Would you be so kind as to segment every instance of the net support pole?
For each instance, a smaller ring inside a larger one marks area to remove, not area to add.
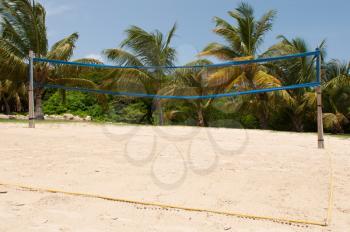
[[[29,128],[35,128],[35,123],[34,118],[35,120],[34,102],[34,66],[33,61],[34,55],[33,51],[30,51],[29,54],[29,86],[28,90],[29,110]]]
[[[317,100],[317,122],[318,142],[318,148],[320,149],[324,149],[324,136],[323,121],[322,102],[322,94],[321,87],[320,85],[315,88],[316,92]],[[320,83],[321,83],[321,66],[320,51],[321,50],[317,49],[318,54],[316,58],[316,74],[317,82]]]

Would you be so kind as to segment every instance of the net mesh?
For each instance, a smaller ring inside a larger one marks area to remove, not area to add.
[[[217,98],[269,92],[293,89],[318,86],[319,84],[314,75],[310,76],[310,74],[302,77],[295,77],[295,80],[284,79],[284,71],[287,69],[298,69],[297,72],[302,68],[310,69],[314,68],[313,60],[318,57],[319,53],[315,52],[306,53],[268,58],[262,58],[254,60],[242,60],[219,64],[211,64],[203,60],[196,61],[186,66],[115,66],[109,65],[78,62],[70,62],[35,58],[35,62],[51,66],[55,74],[50,83],[40,83],[40,79],[36,84],[37,87],[51,88],[95,93],[136,97],[167,99],[200,99]],[[300,60],[309,59],[309,67],[300,67]],[[84,82],[81,78],[86,76],[88,72],[89,79],[95,83]]]
[[[291,93],[321,85],[317,78],[316,68],[319,51],[259,59],[244,58],[230,62],[218,64],[213,64],[207,60],[198,60],[185,66],[117,66],[82,60],[77,62],[72,62],[34,58],[37,71],[43,65],[50,73],[50,81],[44,83],[40,81],[40,71],[35,74],[35,87],[45,89],[52,94],[57,92],[65,103],[68,92],[81,92],[98,102],[102,111],[110,105],[116,103],[120,105],[144,104],[145,112],[139,114],[138,120],[131,116],[131,122],[151,121],[155,120],[162,124],[163,118],[168,118],[174,123],[179,122],[187,124],[194,124],[184,112],[196,109],[197,124],[203,125],[201,118],[204,110],[209,106],[230,116],[233,112],[245,107],[253,107],[260,104],[245,104],[258,102],[262,105],[267,104],[277,96],[287,100],[291,98]],[[108,114],[112,121],[118,121],[118,116],[114,116],[120,111],[126,114],[122,109],[116,109]],[[77,107],[85,108],[90,106],[82,105]],[[158,116],[154,117],[156,111]]]

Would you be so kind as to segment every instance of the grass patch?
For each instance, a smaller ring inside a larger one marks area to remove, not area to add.
[[[325,134],[333,137],[335,137],[345,139],[350,139],[350,134],[327,134],[329,133]]]
[[[88,124],[94,124],[101,125],[105,124],[120,125],[133,125],[133,126],[138,125],[140,124],[131,124],[120,122],[114,122],[96,121],[83,121],[65,120],[35,120],[35,124],[68,124],[72,123],[77,124],[75,123]],[[0,123],[10,123],[27,124],[29,123],[28,120],[10,119],[0,119]],[[142,126],[141,123],[140,126]]]
[[[0,119],[0,123],[28,123],[28,120],[24,120],[10,119]]]

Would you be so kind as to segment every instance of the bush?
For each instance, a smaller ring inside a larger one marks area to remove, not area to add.
[[[259,123],[257,119],[254,115],[250,114],[246,115],[245,115],[241,117],[241,122],[244,128],[251,129],[255,129],[259,128]]]
[[[100,117],[103,113],[103,109],[96,99],[94,95],[77,92],[67,92],[65,102],[63,102],[62,97],[57,90],[57,92],[51,95],[48,99],[44,101],[43,106],[43,110],[45,114],[57,114],[70,113],[79,116],[84,117],[89,115],[93,117]]]
[[[145,104],[141,101],[135,101],[133,102],[127,103],[119,102],[111,103],[109,109],[110,107],[109,114],[109,119],[114,119],[112,120],[116,122],[135,123],[139,123],[141,119],[144,115],[146,112],[146,108]]]

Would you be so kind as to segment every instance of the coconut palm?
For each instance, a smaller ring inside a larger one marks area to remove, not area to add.
[[[338,88],[346,87],[350,87],[350,62],[346,63],[338,60],[331,60],[326,66],[326,76],[325,76],[327,83],[327,87]]]
[[[333,133],[344,133],[344,126],[349,125],[350,111],[350,62],[348,63],[342,62],[338,60],[331,60],[326,66],[326,74],[324,80],[323,90],[325,105],[324,123],[325,129],[330,131]]]
[[[228,91],[237,91],[241,92],[256,89],[265,89],[279,87],[283,84],[278,78],[272,75],[268,74],[268,69],[262,65],[254,64],[246,65],[238,67],[223,69],[212,75],[210,78],[214,80],[219,79],[229,80],[228,82],[224,81],[217,81],[217,83],[224,84],[225,90]],[[276,92],[270,92],[258,94],[251,94],[239,96],[235,100],[236,109],[241,112],[253,113],[259,120],[261,128],[266,129],[268,128],[268,124],[271,111],[276,111],[276,105],[290,101],[290,97],[287,91],[280,91]]]
[[[344,133],[344,126],[348,125],[350,121],[348,120],[349,114],[349,109],[342,111],[340,109],[341,106],[340,101],[345,101],[349,108],[348,102],[350,101],[350,88],[344,89],[336,89],[326,88],[327,84],[322,85],[323,93],[323,102],[325,114],[324,112],[323,116],[324,126],[325,130],[329,131],[333,133]],[[309,108],[313,107],[316,103],[316,95],[311,93],[307,93],[308,95],[306,99],[306,103]]]
[[[176,58],[176,50],[171,46],[171,42],[174,36],[176,29],[176,23],[165,36],[162,32],[156,30],[152,32],[148,32],[137,26],[132,26],[126,30],[126,39],[121,44],[119,48],[107,49],[104,52],[108,59],[119,65],[138,66],[173,66]],[[164,83],[168,81],[167,76],[171,70],[159,68],[149,69],[143,69],[132,68],[128,69],[120,69],[114,70],[105,78],[105,88],[116,90],[123,90],[127,92],[140,92],[150,94],[157,94],[159,90],[164,87]],[[141,120],[149,123],[153,123],[153,114],[154,110],[153,103],[155,102],[159,108],[160,101],[154,101],[154,99],[147,99],[145,98],[140,100],[142,100],[146,106],[146,113]]]
[[[205,96],[205,95],[218,93],[221,89],[214,87],[210,86],[208,82],[208,77],[212,71],[208,68],[202,67],[204,68],[189,68],[177,69],[172,75],[172,81],[164,88],[160,92],[167,95],[176,95],[199,96]],[[213,102],[214,98],[208,99],[180,100],[170,100],[171,102],[176,101],[175,105],[180,105],[184,108],[189,109],[193,113],[198,126],[208,126],[208,124],[205,111],[206,112],[208,108]],[[166,112],[169,119],[175,118],[188,118],[188,112],[182,112],[178,110],[173,110]],[[201,59],[186,64],[186,66],[197,66],[208,65],[212,63],[207,60]],[[167,102],[168,104],[169,100],[163,100],[162,102]],[[183,117],[179,114],[183,114]]]
[[[274,62],[267,65],[271,73],[280,79],[285,86],[290,85],[312,82],[316,80],[315,65],[315,57],[302,57],[300,58],[292,59]],[[305,103],[309,102],[308,98],[315,98],[315,93],[313,89],[307,88],[288,90],[290,97],[290,101],[286,104],[281,104],[280,108],[288,117],[292,124],[293,130],[301,132],[304,128],[305,116],[310,114],[314,117],[315,109],[315,105],[309,105]],[[265,52],[264,56],[280,56],[297,53],[303,53],[311,51],[305,40],[297,37],[290,40],[283,36],[276,37],[281,41],[269,48],[267,52]],[[319,47],[323,57],[325,53],[325,42],[324,40],[320,43]]]
[[[22,108],[24,102],[26,98],[26,89],[23,83],[15,83],[9,80],[4,80],[0,81],[0,111],[4,111],[7,115],[14,111],[19,112],[23,109]]]
[[[266,13],[258,20],[255,18],[253,9],[248,3],[242,3],[233,11],[227,12],[236,22],[236,24],[231,24],[223,19],[218,17],[213,18],[216,24],[214,32],[225,40],[227,44],[213,43],[210,44],[198,55],[203,56],[213,56],[219,59],[231,61],[234,60],[246,60],[253,59],[258,56],[259,47],[262,43],[266,33],[271,30],[273,20],[276,14],[275,10],[271,10]],[[281,86],[281,82],[275,76],[267,74],[267,68],[257,64],[251,64],[238,67],[226,68],[222,69],[210,77],[212,81],[217,83],[226,87],[226,91],[231,91],[235,90],[242,91],[263,88],[268,88]],[[240,102],[242,102],[242,109],[251,110],[256,114],[259,119],[262,128],[268,128],[268,123],[269,111],[271,110],[272,102],[277,99],[276,96],[281,95],[287,100],[289,95],[283,91],[279,93],[266,93],[249,96],[240,97]]]
[[[28,74],[28,69],[29,51],[33,51],[36,57],[68,61],[72,57],[76,42],[79,36],[76,32],[54,44],[49,51],[46,28],[46,14],[45,10],[41,4],[33,2],[29,0],[0,0],[1,31],[0,34],[0,71],[2,78],[24,83],[26,82]],[[48,82],[53,81],[57,82],[57,76],[50,75],[57,72],[57,66],[42,63],[35,65],[34,72],[35,81],[38,86],[34,89],[35,99],[35,106],[36,118],[43,119],[42,104],[42,100],[45,89],[41,86]],[[68,78],[60,80],[60,83],[65,83],[78,85],[90,86],[94,84],[91,81],[79,79]],[[91,60],[87,62],[95,62]]]
[[[325,71],[322,77],[322,84],[323,104],[324,112],[323,116],[324,124],[324,128],[329,131],[333,133],[344,133],[344,126],[349,125],[350,111],[350,92],[349,77],[350,79],[349,70],[349,65],[341,62],[337,60],[333,60],[325,65]],[[306,103],[308,107],[314,107],[316,103],[316,95],[310,92],[306,94]]]
[[[236,21],[237,25],[231,24],[225,20],[219,17],[213,17],[217,27],[213,31],[225,40],[227,44],[211,43],[202,51],[201,55],[207,55],[214,56],[222,60],[232,60],[238,57],[256,56],[260,45],[262,44],[265,34],[272,29],[272,24],[277,11],[271,10],[266,13],[258,20],[255,17],[253,8],[248,4],[243,2],[233,11],[229,11],[228,14]]]

